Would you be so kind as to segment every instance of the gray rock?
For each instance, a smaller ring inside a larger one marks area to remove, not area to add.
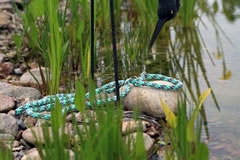
[[[20,79],[20,82],[24,84],[36,84],[37,86],[37,83],[35,79],[33,77],[29,72],[27,72],[23,74]],[[35,69],[31,69],[30,72],[35,76],[41,86],[43,83],[39,68],[33,68]],[[46,73],[47,69],[43,67],[41,67],[45,80],[46,78]]]
[[[40,154],[39,153],[37,149],[38,148],[34,148],[32,149],[27,152],[26,153],[22,158],[21,160],[41,160]]]
[[[44,128],[43,128],[41,127],[31,127],[33,128],[29,128],[23,132],[22,137],[23,135],[23,139],[29,143],[34,144],[37,142],[42,143],[43,145],[44,141]],[[51,137],[49,138],[52,139],[52,129],[51,127],[47,127],[48,128],[45,128],[49,133],[47,134]],[[64,133],[68,135],[72,135],[72,131],[71,131],[66,128]],[[60,136],[61,134],[62,129],[60,127],[59,132]]]
[[[34,128],[29,128],[23,132],[22,137],[23,135],[23,139],[29,143],[33,144],[37,142],[42,143],[44,143],[44,138],[43,129],[40,127],[32,127]],[[49,132],[51,132],[51,128],[49,126],[48,130],[49,128]],[[52,133],[48,134],[51,135],[52,135]],[[36,136],[36,137],[34,136],[35,134]]]
[[[39,153],[37,149],[38,148],[34,148],[32,149],[27,152],[26,153],[22,158],[21,160],[41,160],[40,154]],[[67,149],[64,150],[66,154],[68,151],[69,155],[69,160],[74,160],[75,158],[74,152],[71,150]]]
[[[41,94],[40,93],[37,89],[29,87],[21,87],[12,85],[7,83],[1,82],[0,83],[0,94],[8,96],[13,98],[17,100],[26,99],[32,100],[36,100],[40,98]]]
[[[129,134],[130,133],[136,132],[139,127],[141,126],[144,133],[145,130],[146,131],[147,128],[146,127],[144,123],[145,122],[141,122],[141,123],[137,121],[133,121],[133,120],[131,121],[126,121],[122,122],[122,134],[125,135]]]
[[[18,140],[17,143],[19,143],[19,146],[15,147],[14,146],[12,150],[13,152],[17,151],[18,152],[24,149],[25,147],[23,145],[22,146]]]
[[[13,5],[12,7],[13,1],[14,0],[1,0],[0,3],[0,10],[4,10],[11,11],[13,10]]]
[[[12,8],[11,4],[1,4],[0,6],[0,10],[4,10],[11,11],[12,9]]]
[[[4,6],[5,8],[5,5],[3,6],[0,5],[0,28],[2,28],[3,26],[3,28],[7,27],[10,22],[10,16],[7,14],[5,14],[7,13],[1,10]]]
[[[154,143],[152,138],[150,138],[150,136],[144,133],[143,132],[143,137],[145,146],[145,150],[148,152],[149,152]],[[136,136],[136,133],[135,134]]]
[[[151,140],[150,136],[144,133],[143,132],[143,137],[145,148],[145,150],[148,154],[151,149],[153,145],[154,144],[152,138]],[[128,134],[128,135],[124,137],[126,142],[130,141],[129,140],[130,137],[131,145],[131,149],[133,146],[133,142],[135,143],[137,138],[137,134],[136,132],[134,133]]]
[[[15,116],[15,111],[14,110],[10,110],[7,114],[11,116]]]
[[[16,68],[15,70],[14,68],[14,73],[17,75],[22,75],[23,73],[23,72],[21,68]]]
[[[123,102],[124,107],[129,110],[133,110],[134,106],[135,107],[140,111],[159,118],[164,118],[165,116],[160,100],[160,96],[174,114],[175,113],[177,112],[177,102],[180,91],[166,91],[145,86],[143,87],[138,87],[132,86],[130,91],[126,97],[124,97]],[[172,85],[172,83],[163,81],[150,81],[154,83],[169,85]],[[119,90],[121,91],[125,88],[123,87]]]
[[[20,147],[13,148],[12,151],[13,152],[14,160],[19,160],[24,156],[26,151],[24,150],[26,150],[24,146],[18,146]]]
[[[15,104],[14,100],[10,97],[6,96],[0,94],[0,112],[7,112],[14,108]]]
[[[50,126],[50,124],[48,120],[40,119],[38,119],[35,125],[36,127],[40,127],[44,125],[45,124]]]
[[[13,117],[3,113],[0,113],[0,133],[6,134],[10,134],[15,137],[17,135],[18,127],[16,119]]]
[[[91,110],[86,110],[84,114],[84,119],[86,123],[89,123],[91,120],[96,121],[97,119],[97,117],[96,112],[95,112]],[[73,114],[75,117],[76,122],[80,123],[83,122],[82,115],[79,111],[78,113],[73,113]],[[66,119],[68,122],[72,122],[73,119],[72,114],[68,114],[70,115],[67,115]]]
[[[8,145],[7,143],[6,145],[6,142],[0,140],[0,147],[1,155],[0,159],[2,159],[2,158],[2,157],[6,157],[7,158],[3,158],[4,159],[11,159],[12,155],[11,157],[12,153],[11,154],[10,149]]]
[[[16,148],[20,146],[20,142],[15,140],[14,142],[13,140],[13,148]]]
[[[14,137],[10,134],[1,134],[0,132],[0,139],[10,150],[12,146],[12,142],[14,141]]]
[[[12,3],[14,1],[12,0],[1,0],[0,4],[7,3]]]
[[[16,55],[17,54],[16,51],[7,51],[6,56],[9,58],[14,58]],[[9,26],[10,26],[10,25],[9,24]]]
[[[19,130],[23,130],[27,129],[27,128],[23,120],[21,119],[19,120],[17,120],[17,122]]]
[[[23,139],[21,139],[20,142],[21,146],[22,145],[28,150],[32,148],[29,143],[28,143]]]

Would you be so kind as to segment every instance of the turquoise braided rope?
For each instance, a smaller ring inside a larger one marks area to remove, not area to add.
[[[29,116],[30,116],[34,118],[39,118],[47,120],[51,118],[51,114],[41,113],[45,111],[50,111],[52,106],[54,106],[54,105],[56,101],[56,96],[59,100],[61,105],[66,107],[62,108],[62,113],[68,112],[70,110],[76,110],[76,105],[75,107],[74,100],[75,94],[55,94],[57,95],[53,95],[47,96],[39,100],[29,103],[26,104],[17,108],[15,113],[16,115],[20,115],[24,113],[24,112]],[[173,78],[158,74],[149,74],[145,72],[144,72],[138,77],[130,78],[126,80],[119,80],[119,85],[120,87],[124,86],[124,88],[121,92],[120,97],[122,98],[126,96],[130,91],[132,84],[136,87],[146,86],[158,89],[167,90],[165,91],[172,90],[177,90],[181,88],[183,86],[182,82]],[[114,92],[115,90],[115,82],[111,82],[111,83],[106,84],[101,87],[96,89],[95,91],[96,95],[101,93],[105,93],[109,94]],[[117,97],[113,96],[112,98],[101,99],[97,99],[94,103],[93,105],[99,105],[108,103],[113,101],[117,101]],[[166,85],[154,83],[150,81],[145,81],[147,80],[160,80],[172,83],[172,85]],[[91,108],[91,104],[89,100],[89,93],[86,93],[85,97],[86,99],[86,105]]]

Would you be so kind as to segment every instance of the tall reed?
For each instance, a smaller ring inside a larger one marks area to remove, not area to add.
[[[211,91],[211,89],[209,89],[203,93],[199,98],[199,104],[189,116],[191,118],[188,118],[187,113],[186,104],[186,100],[180,105],[179,103],[178,108],[178,112],[177,116],[174,115],[165,103],[161,100],[162,105],[166,116],[167,124],[168,124],[165,128],[167,133],[165,138],[166,142],[165,141],[166,144],[171,143],[171,144],[170,148],[167,144],[166,148],[166,152],[165,153],[166,159],[190,159],[195,160],[199,159],[204,160],[208,160],[209,157],[207,145],[203,142],[201,142],[202,125],[202,121],[203,120],[198,117],[199,113],[202,108],[202,105],[204,101],[207,97]]]
[[[80,102],[74,101],[77,107],[81,113],[82,117],[82,122],[80,125],[75,118],[73,111],[72,114],[72,130],[64,128],[68,125],[65,120],[67,117],[62,115],[60,103],[57,100],[56,106],[52,109],[51,124],[51,130],[48,129],[48,127],[43,125],[44,131],[44,145],[38,142],[37,145],[38,149],[43,160],[48,159],[72,159],[70,155],[71,149],[74,153],[74,159],[78,159],[97,160],[95,159],[106,160],[117,159],[136,160],[140,159],[145,160],[146,158],[146,154],[141,129],[139,129],[137,137],[135,140],[131,139],[127,140],[123,137],[121,131],[122,116],[123,112],[121,103],[116,109],[113,103],[102,106],[95,108],[96,115],[92,114],[87,114],[89,113],[87,109],[82,108],[85,104]],[[82,97],[85,93],[82,85],[78,81],[76,97]],[[90,99],[95,97],[95,91],[94,86],[90,87]],[[67,133],[73,133],[73,136],[70,136],[70,134],[66,134],[66,129]],[[92,85],[94,83],[89,83]]]

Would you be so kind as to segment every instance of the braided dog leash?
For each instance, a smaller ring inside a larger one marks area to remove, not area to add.
[[[59,99],[61,106],[65,106],[62,110],[63,115],[66,111],[72,110],[76,110],[76,105],[75,107],[74,100],[75,94],[57,94],[55,95],[47,96],[39,100],[28,103],[16,109],[16,115],[20,115],[24,113],[24,112],[29,116],[33,117],[34,118],[39,118],[47,120],[51,118],[51,114],[41,113],[44,111],[50,111],[52,106],[54,105],[56,101],[55,96]],[[167,90],[165,91],[172,90],[176,90],[181,89],[183,85],[182,82],[173,78],[158,74],[149,74],[145,72],[144,72],[138,77],[130,78],[126,80],[119,80],[119,85],[120,87],[124,86],[125,87],[121,92],[120,97],[125,97],[130,91],[132,84],[136,87],[146,86],[158,89]],[[115,90],[115,82],[111,82],[95,90],[96,95],[100,93],[105,93],[109,94],[114,92]],[[114,101],[117,101],[117,97],[113,96],[112,98],[101,99],[97,99],[94,103],[95,105],[99,105]],[[171,85],[166,85],[154,83],[150,81],[145,81],[148,80],[160,80],[170,82],[173,84]],[[87,92],[85,96],[86,100],[85,102],[88,107],[91,107],[91,104],[89,100],[89,93],[88,94]]]

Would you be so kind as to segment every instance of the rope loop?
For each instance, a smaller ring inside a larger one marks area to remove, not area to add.
[[[56,98],[60,100],[60,104],[65,107],[62,109],[62,113],[69,112],[69,110],[76,110],[76,107],[74,103],[75,94],[55,94],[57,95],[53,95],[47,96],[39,100],[30,103],[26,103],[26,104],[16,109],[16,115],[20,115],[24,113],[27,113],[25,114],[34,118],[39,118],[47,120],[51,118],[51,114],[41,113],[45,111],[51,111],[52,106],[55,106]],[[123,98],[130,92],[132,86],[136,87],[140,87],[144,86],[151,87],[157,89],[161,89],[167,91],[172,90],[176,90],[181,89],[183,85],[182,82],[171,77],[169,77],[159,74],[151,74],[144,72],[142,73],[141,73],[140,77],[135,77],[129,78],[126,80],[119,80],[118,82],[120,87],[124,87],[121,92],[120,97]],[[94,103],[95,104],[91,104],[89,100],[89,93],[86,93],[85,98],[85,102],[88,107],[109,103],[113,101],[117,101],[117,97],[116,95],[108,98],[97,99]],[[96,95],[103,93],[110,94],[114,92],[116,88],[115,82],[110,82],[95,90]],[[172,85],[166,85],[152,82],[146,80],[160,80],[172,83]]]

